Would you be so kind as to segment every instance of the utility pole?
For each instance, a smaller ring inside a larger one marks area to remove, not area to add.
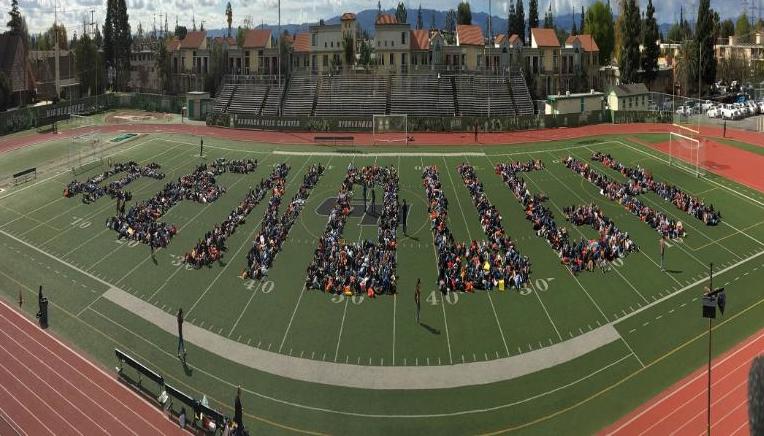
[[[56,97],[60,97],[60,68],[59,61],[60,57],[59,38],[59,31],[57,21],[57,2],[54,2],[54,24],[55,56],[55,78],[54,76],[55,83]]]
[[[278,47],[278,55],[277,59],[278,63],[278,79],[279,87],[283,96],[282,81],[282,72],[281,67],[282,61],[281,57],[282,53],[282,45],[281,22],[281,0],[279,0],[278,5],[278,37],[277,41]],[[279,115],[281,115],[281,105],[279,105]]]

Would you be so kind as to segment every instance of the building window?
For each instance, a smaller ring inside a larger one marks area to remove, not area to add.
[[[405,45],[406,43],[406,32],[402,32],[401,35],[401,44]]]
[[[401,54],[401,63],[402,65],[406,65],[407,63],[407,55],[408,54],[405,53]]]
[[[310,44],[314,47],[317,46],[317,33],[316,35],[315,33],[311,35],[312,39],[312,44]]]
[[[323,58],[323,66],[326,67],[327,67],[329,63],[328,59],[328,55],[324,55]]]
[[[394,53],[390,53],[390,66],[395,65],[395,60]]]
[[[584,97],[581,97],[580,102],[580,111],[582,114],[585,110],[585,101]]]

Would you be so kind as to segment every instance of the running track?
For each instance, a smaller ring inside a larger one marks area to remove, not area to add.
[[[604,429],[600,434],[613,435],[672,435],[676,434],[697,436],[705,434],[707,427],[707,367],[702,367],[612,425]],[[761,330],[730,351],[719,357],[712,363],[712,434],[743,436],[749,434],[748,418],[747,383],[748,374],[753,358],[764,353],[764,330]]]
[[[109,435],[176,435],[185,434],[175,422],[169,420],[162,412],[122,384],[113,376],[106,373],[30,321],[5,303],[0,300],[0,400],[0,434],[40,435],[57,434],[88,435],[104,434]]]

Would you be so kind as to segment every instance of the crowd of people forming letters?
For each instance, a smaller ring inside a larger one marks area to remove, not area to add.
[[[565,166],[577,173],[600,189],[600,193],[610,200],[618,203],[625,207],[629,212],[639,217],[643,221],[655,229],[663,237],[673,239],[685,236],[685,231],[682,223],[668,217],[665,213],[657,211],[646,205],[636,197],[642,192],[642,188],[637,184],[627,183],[620,183],[609,179],[604,175],[593,169],[589,163],[578,160],[569,156],[564,162]]]
[[[634,168],[630,168],[615,160],[611,155],[595,152],[592,157],[592,161],[597,161],[610,168],[619,172],[630,180],[629,189],[633,193],[652,191],[665,200],[670,202],[678,208],[702,221],[707,225],[717,225],[721,219],[721,214],[714,209],[713,205],[706,205],[702,200],[683,191],[679,187],[654,180],[651,173],[647,170],[638,166]]]
[[[526,218],[531,221],[536,234],[546,240],[559,256],[563,264],[568,266],[574,274],[584,270],[592,271],[596,265],[606,269],[607,263],[639,249],[627,233],[622,231],[595,205],[587,205],[575,207],[566,207],[562,210],[567,220],[576,226],[589,225],[599,233],[599,238],[589,240],[582,238],[577,241],[572,241],[566,228],[557,227],[553,213],[543,204],[547,197],[537,194],[531,194],[526,183],[517,173],[544,169],[543,163],[539,160],[534,161],[497,164],[495,170],[513,194],[524,207]]]
[[[328,224],[320,239],[312,261],[308,268],[305,288],[319,290],[329,293],[349,295],[364,294],[371,298],[381,294],[391,294],[396,292],[397,270],[396,252],[397,244],[397,229],[399,222],[399,178],[395,168],[375,165],[358,168],[350,164],[337,196],[337,201],[330,213]],[[358,243],[345,241],[342,237],[345,225],[353,207],[352,201],[354,185],[373,189],[378,186],[383,190],[382,212],[379,219],[377,242],[365,241]]]
[[[285,193],[287,166],[281,163],[283,175],[276,178],[271,186],[272,194],[259,232],[254,238],[252,246],[247,256],[247,266],[241,274],[242,278],[260,279],[266,274],[276,256],[281,249],[292,226],[296,221],[310,194],[311,190],[315,187],[324,171],[324,167],[320,164],[311,165],[304,177],[298,192],[294,195],[285,212],[279,216],[279,209]]]
[[[437,166],[427,166],[423,172],[423,183],[427,198],[430,223],[437,254],[438,277],[437,284],[440,291],[444,294],[455,291],[473,292],[477,289],[486,290],[509,288],[521,288],[528,281],[531,265],[529,259],[520,253],[511,239],[505,232],[501,223],[501,216],[495,207],[490,203],[472,166],[463,164],[457,167],[478,211],[482,228],[489,240],[472,241],[468,244],[456,242],[447,225],[448,213],[448,201],[444,193]]]
[[[228,160],[220,158],[209,164],[204,164],[197,167],[193,172],[165,185],[163,189],[151,199],[137,203],[126,212],[120,210],[118,215],[107,219],[106,226],[118,233],[118,237],[138,241],[149,245],[153,249],[167,246],[177,231],[176,226],[158,220],[177,203],[183,200],[189,200],[204,204],[214,202],[225,192],[225,188],[216,183],[216,177],[226,172],[243,174],[247,174],[254,171],[257,166],[257,160]]]
[[[113,199],[117,199],[121,201],[130,201],[133,195],[128,191],[122,190],[128,185],[140,177],[149,177],[157,180],[161,180],[166,176],[160,171],[160,165],[156,163],[151,163],[145,166],[141,166],[133,161],[122,163],[117,163],[110,166],[106,171],[91,178],[84,182],[80,182],[76,180],[69,183],[64,190],[64,196],[68,198],[81,194],[83,203],[89,204],[108,194]],[[112,181],[105,186],[100,186],[105,180],[121,173],[125,173],[121,178]]]

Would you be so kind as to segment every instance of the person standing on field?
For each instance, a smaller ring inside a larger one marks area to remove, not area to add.
[[[421,300],[421,279],[417,279],[417,282],[415,290],[415,294],[416,314],[416,318],[417,324],[420,324],[420,320]]]
[[[183,312],[182,308],[180,308],[177,315],[178,335],[178,357],[182,359],[184,363],[186,359],[186,353],[183,335],[182,327],[184,320]]]
[[[409,207],[405,199],[404,198],[401,208],[401,213],[400,222],[401,222],[404,234],[405,236],[407,233],[407,219],[408,215]]]
[[[660,265],[661,271],[665,271],[664,265],[665,245],[665,237],[661,236],[659,240],[660,260]]]

